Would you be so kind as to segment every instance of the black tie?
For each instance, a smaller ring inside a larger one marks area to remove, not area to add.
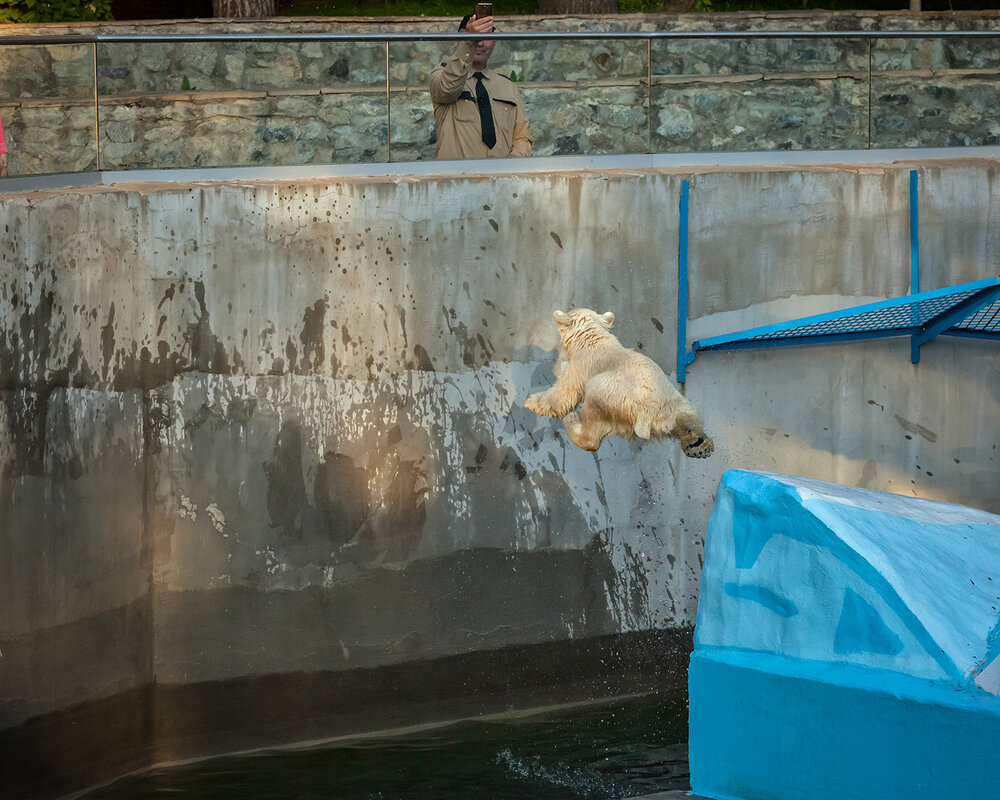
[[[476,92],[476,98],[481,121],[482,139],[487,148],[492,149],[496,143],[496,136],[493,116],[490,103],[490,99],[486,89],[482,82],[484,76],[482,72],[477,71],[472,75],[477,79]]]

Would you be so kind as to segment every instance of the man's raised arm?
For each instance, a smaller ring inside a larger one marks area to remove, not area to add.
[[[431,71],[429,87],[432,101],[439,104],[449,104],[457,101],[471,72],[472,60],[476,44],[476,40],[464,40],[459,42],[453,54]],[[493,16],[478,18],[473,15],[466,24],[463,30],[470,33],[487,33],[493,30]]]

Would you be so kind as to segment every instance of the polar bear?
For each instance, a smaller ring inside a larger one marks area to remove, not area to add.
[[[645,355],[624,347],[610,331],[615,315],[611,312],[601,314],[589,309],[578,308],[567,313],[557,310],[553,315],[559,327],[561,351],[556,367],[557,382],[547,390],[528,396],[524,406],[538,414],[562,419],[570,440],[582,449],[596,452],[605,436],[618,435],[631,439],[635,436],[645,439],[675,438],[679,441],[685,455],[694,458],[707,458],[714,450],[713,442],[704,432],[700,416],[694,405],[677,390],[658,365]],[[582,402],[580,412],[574,410]]]

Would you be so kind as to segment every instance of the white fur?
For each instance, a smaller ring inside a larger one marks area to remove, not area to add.
[[[559,327],[562,352],[556,366],[557,382],[546,391],[533,394],[526,399],[525,406],[538,414],[562,419],[569,439],[585,450],[596,451],[605,437],[611,435],[649,439],[676,438],[687,456],[701,458],[710,456],[715,446],[703,430],[700,416],[692,403],[676,389],[659,366],[645,355],[624,347],[610,331],[614,318],[614,313],[599,314],[591,309],[575,309],[568,313],[556,310],[553,315]]]

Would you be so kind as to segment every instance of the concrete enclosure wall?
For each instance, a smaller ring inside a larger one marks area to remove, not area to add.
[[[998,165],[992,159],[879,166],[617,171],[116,186],[2,196],[0,259],[0,735],[39,744],[35,720],[122,699],[143,749],[132,765],[232,747],[237,740],[211,736],[228,719],[217,694],[168,695],[185,687],[250,686],[283,675],[330,676],[341,692],[359,675],[390,676],[394,692],[443,663],[458,664],[467,691],[517,689],[516,670],[453,660],[540,646],[632,641],[693,625],[703,534],[721,472],[730,467],[770,470],[961,503],[996,512],[1000,350],[992,343],[938,338],[912,366],[906,339],[831,347],[703,354],[689,367],[685,393],[702,411],[718,450],[708,461],[685,460],[676,445],[610,440],[594,455],[570,445],[559,424],[523,409],[526,394],[551,382],[558,338],[551,311],[582,305],[616,312],[615,332],[672,372],[676,357],[678,201],[682,177],[692,183],[689,339],[898,295],[908,291],[908,172],[920,168],[922,289],[990,276],[1000,256]],[[319,692],[302,690],[296,704],[281,694],[267,721],[279,731],[290,709],[323,702]],[[565,648],[545,657],[557,680],[585,677]]]

